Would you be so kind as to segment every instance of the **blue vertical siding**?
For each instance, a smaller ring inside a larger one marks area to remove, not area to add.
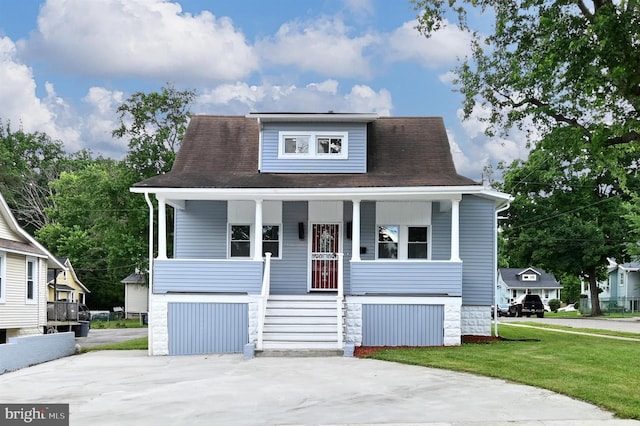
[[[262,172],[293,173],[366,173],[366,123],[264,123],[263,128],[262,151]],[[348,159],[278,159],[279,131],[332,131],[348,133]]]
[[[475,196],[465,195],[460,204],[460,256],[463,261],[462,288],[462,303],[469,305],[491,305],[493,301],[495,266],[495,249],[494,245],[495,233],[495,209],[493,201]]]
[[[282,259],[276,259],[271,261],[271,294],[307,294],[307,269],[309,232],[308,227],[308,202],[283,202],[282,211]],[[300,240],[298,234],[298,222],[304,223],[305,233],[304,240]]]
[[[169,355],[185,355],[215,353],[242,353],[244,346],[248,341],[248,305],[244,303],[168,303],[168,331]]]
[[[186,259],[225,259],[227,254],[227,201],[187,201],[184,210],[175,209],[175,226],[174,257]]]
[[[389,304],[363,304],[362,309],[362,346],[442,346],[444,341],[444,305],[411,305]]]
[[[451,251],[451,210],[444,211],[440,211],[440,203],[435,201],[432,205],[431,241],[432,246],[431,251],[431,260],[449,260]]]

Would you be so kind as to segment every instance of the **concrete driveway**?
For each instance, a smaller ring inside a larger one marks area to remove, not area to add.
[[[6,374],[0,376],[0,402],[5,403],[70,403],[70,425],[265,425],[318,424],[376,424],[512,425],[516,422],[528,425],[628,425],[640,423],[629,420],[615,420],[611,414],[591,405],[540,389],[473,375],[366,359],[334,357],[310,358],[258,358],[246,360],[240,355],[220,355],[167,357],[148,357],[145,351],[101,351],[68,357]]]

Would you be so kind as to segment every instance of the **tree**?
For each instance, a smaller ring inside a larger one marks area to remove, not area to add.
[[[503,190],[515,196],[507,213],[508,220],[503,230],[510,259],[521,264],[537,264],[558,275],[568,274],[581,277],[589,282],[593,315],[600,315],[598,280],[604,278],[608,257],[625,259],[625,247],[629,233],[628,221],[620,218],[627,195],[620,189],[621,185],[617,175],[582,147],[583,136],[578,129],[566,127],[553,130],[531,153],[527,161],[515,161],[505,172]],[[609,160],[620,163],[622,157]]]
[[[81,279],[91,291],[89,305],[94,309],[109,309],[115,306],[123,306],[124,292],[120,281],[135,269],[143,265],[147,257],[147,209],[144,199],[129,192],[129,188],[137,180],[137,175],[122,162],[100,159],[74,172],[65,172],[51,184],[52,190],[51,198],[56,207],[46,211],[51,220],[35,236],[56,254],[71,257]]]
[[[195,92],[191,90],[178,91],[172,86],[162,88],[160,93],[156,92],[149,93],[137,92],[127,99],[117,110],[119,114],[120,126],[111,133],[118,138],[129,137],[129,150],[125,162],[138,174],[139,180],[167,172],[171,169],[177,151],[184,135],[190,114],[189,106],[195,97]]]
[[[28,133],[21,129],[13,132],[10,123],[3,124],[0,120],[0,189],[17,220],[24,229],[31,233],[45,225],[49,221],[44,209],[50,206],[47,197],[51,194],[48,185],[49,181],[56,179],[65,165],[67,158],[61,142],[52,140],[49,136],[42,132]]]
[[[456,70],[458,88],[464,96],[464,117],[469,118],[478,103],[490,111],[488,132],[506,132],[515,125],[522,126],[530,118],[536,129],[544,135],[558,126],[576,128],[594,155],[606,147],[640,141],[640,2],[633,0],[571,0],[493,0],[411,0],[418,13],[418,29],[427,37],[445,26],[449,12],[457,16],[458,27],[472,34],[472,57],[465,60]],[[481,11],[483,17],[494,15],[495,21],[493,33],[486,35],[470,28],[469,17],[471,11]]]

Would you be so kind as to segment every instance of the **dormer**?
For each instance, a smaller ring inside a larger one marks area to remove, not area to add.
[[[516,274],[518,278],[519,281],[526,282],[536,282],[540,280],[540,278],[541,274],[539,272],[532,268],[528,268]]]
[[[251,113],[246,117],[257,119],[259,124],[259,162],[258,167],[261,173],[367,173],[367,124],[377,119],[377,114],[335,113]]]

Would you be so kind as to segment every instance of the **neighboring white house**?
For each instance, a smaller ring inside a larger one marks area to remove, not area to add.
[[[137,271],[120,281],[125,284],[125,317],[127,318],[140,317],[140,315],[148,312],[149,308],[149,289],[147,280],[145,275]]]
[[[530,267],[525,269],[521,268],[498,268],[498,304],[504,304],[509,303],[518,297],[525,294],[532,294],[539,295],[545,305],[548,305],[549,301],[553,299],[560,299],[560,291],[562,287],[557,281],[553,275],[539,268]]]
[[[43,334],[47,321],[47,271],[50,267],[61,271],[67,269],[56,258],[25,231],[19,225],[0,193],[0,344],[6,343],[9,338],[37,334]]]

